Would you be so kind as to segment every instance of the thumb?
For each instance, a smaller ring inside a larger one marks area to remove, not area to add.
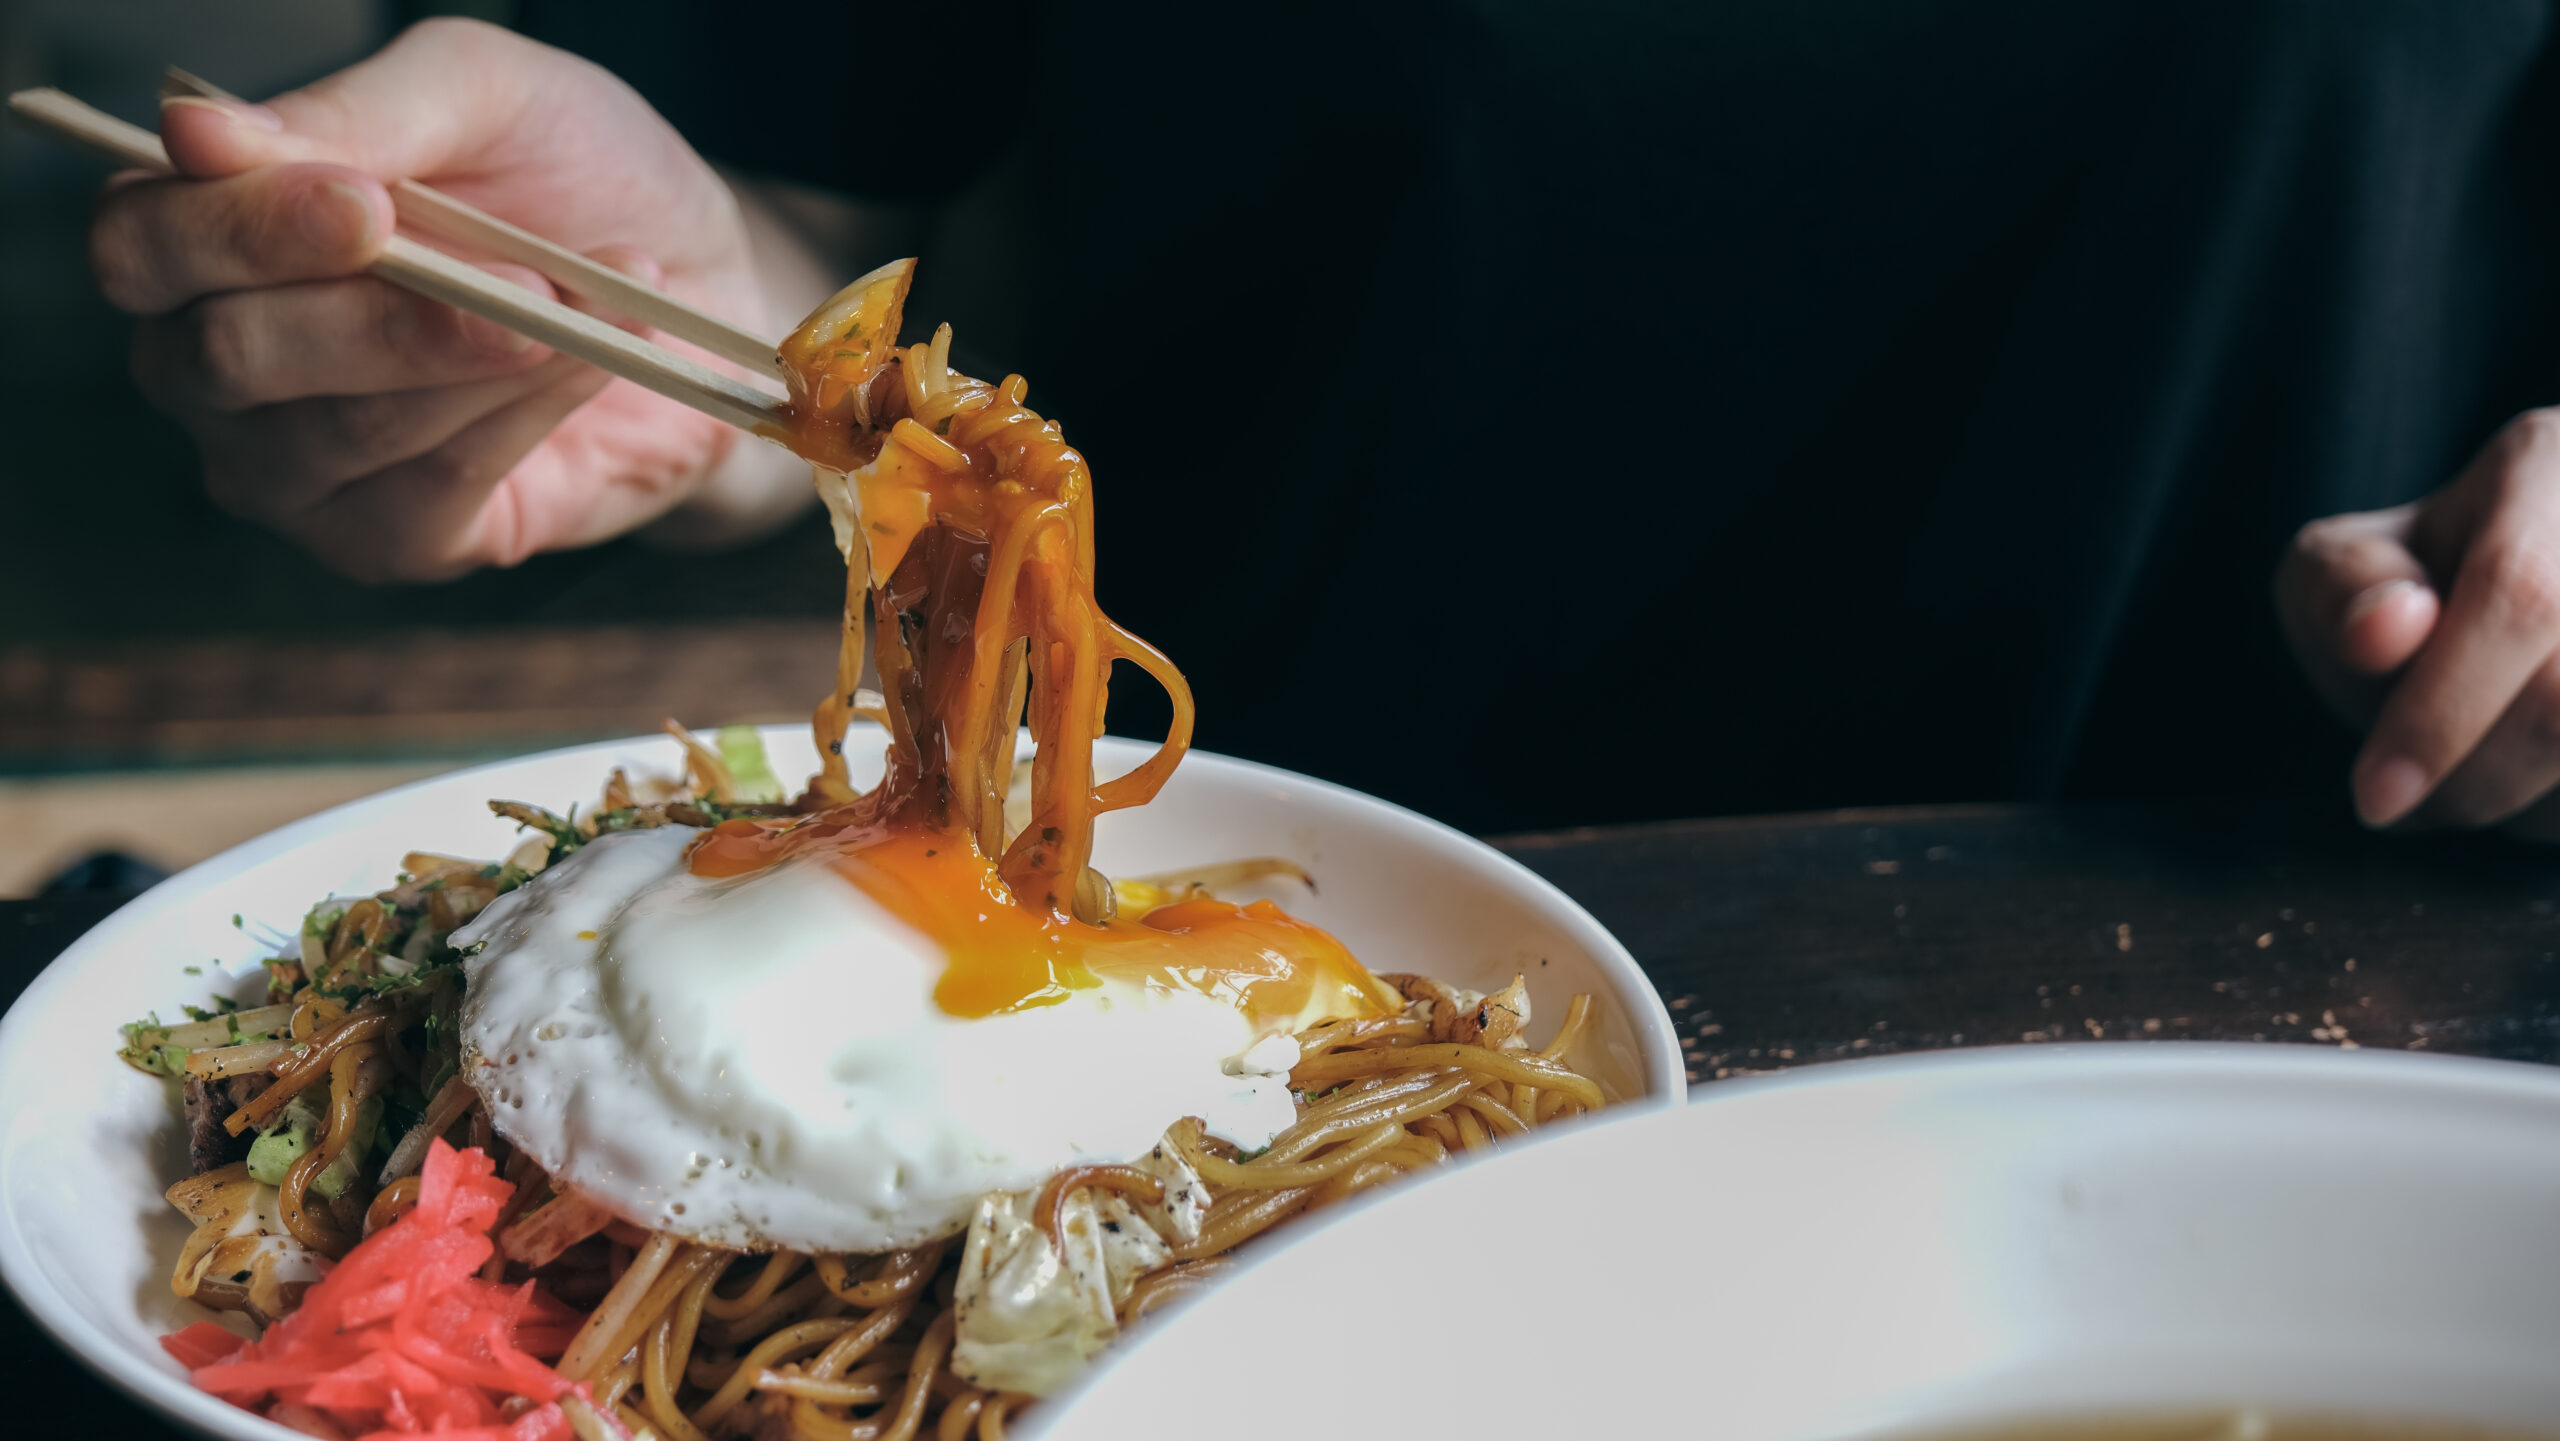
[[[2441,609],[2440,599],[2422,574],[2392,575],[2356,591],[2343,607],[2337,624],[2336,653],[2342,664],[2359,675],[2382,678],[2399,670],[2411,660],[2430,634]]]
[[[440,19],[413,26],[376,55],[299,90],[280,95],[261,105],[188,96],[170,97],[162,108],[162,138],[179,172],[199,179],[234,174],[257,166],[290,161],[325,161],[350,166],[387,181],[438,173],[472,157],[516,129],[543,93],[542,73],[570,58],[489,24]]]
[[[2297,535],[2278,570],[2275,591],[2280,620],[2298,658],[2327,697],[2351,718],[2369,719],[2377,680],[2406,666],[2433,630],[2441,604],[2427,571],[2407,543],[2417,507],[2405,506],[2389,510],[2341,515],[2310,523]]]
[[[2410,548],[2409,535],[2419,507],[2412,505],[2380,511],[2339,515],[2310,523],[2298,535],[2278,573],[2278,599],[2288,628],[2299,643],[2325,653],[2356,674],[2384,676],[2404,665],[2426,638],[2438,604],[2427,569]]]
[[[161,137],[174,167],[181,175],[197,179],[223,178],[265,165],[312,157],[308,141],[285,133],[285,120],[271,107],[192,96],[172,96],[163,99],[160,124]]]

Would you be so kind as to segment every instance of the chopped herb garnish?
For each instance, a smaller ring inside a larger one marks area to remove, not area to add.
[[[576,809],[573,805],[566,817],[540,807],[521,802],[494,800],[488,803],[492,811],[502,817],[518,821],[521,826],[539,831],[552,839],[555,855],[564,855],[580,846],[586,838],[575,823]]]
[[[401,973],[386,973],[369,979],[368,983],[355,989],[387,994],[423,985],[450,969],[461,957],[450,948],[439,946],[435,958],[413,970]]]

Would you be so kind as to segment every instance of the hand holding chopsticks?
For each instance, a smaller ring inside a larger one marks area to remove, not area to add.
[[[581,312],[539,296],[420,243],[394,235],[370,270],[381,278],[487,319],[734,426],[778,440],[786,416],[779,398]],[[727,323],[692,310],[611,270],[417,185],[404,182],[393,189],[402,220],[528,265],[566,290],[612,306],[733,360],[760,362],[762,374],[773,374],[773,350],[748,351],[754,338]],[[13,93],[9,108],[20,120],[127,167],[168,175],[175,171],[158,137],[53,89]]]
[[[774,343],[728,321],[694,309],[611,268],[451,198],[416,181],[403,178],[388,187],[401,222],[450,241],[474,245],[496,257],[524,265],[570,293],[667,332],[762,377],[775,371]],[[165,70],[161,86],[162,100],[183,96],[246,104],[234,95],[174,65]]]
[[[285,533],[329,567],[370,580],[428,580],[596,543],[643,528],[673,547],[724,546],[775,530],[812,499],[773,345],[828,290],[833,264],[747,187],[728,182],[628,85],[590,63],[485,23],[431,19],[342,71],[252,105],[172,73],[153,135],[54,94],[17,97],[18,119],[147,171],[110,184],[89,221],[90,259],[107,302],[132,317],[132,366],[141,395],[195,440],[207,497],[227,512]],[[738,444],[738,427],[777,443]]]

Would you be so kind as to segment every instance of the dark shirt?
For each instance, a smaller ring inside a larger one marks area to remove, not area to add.
[[[2549,398],[2560,323],[2550,0],[2030,0],[1300,6],[762,7],[754,43],[727,39],[743,12],[674,0],[547,0],[530,28],[623,71],[716,156],[861,194],[943,204],[909,316],[911,337],[953,317],[972,365],[1022,372],[1097,474],[1103,603],[1190,673],[1205,746],[1302,768],[1485,830],[1843,804],[2341,787],[2351,739],[2312,702],[2276,637],[2265,586],[2284,539],[2309,517],[2407,500],[2441,483],[2509,413]],[[1135,732],[1163,714],[1124,669],[1113,726]]]

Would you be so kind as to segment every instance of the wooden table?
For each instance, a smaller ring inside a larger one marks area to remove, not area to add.
[[[2354,825],[2341,804],[2334,812],[2243,804],[2108,808],[1952,807],[1682,823],[1516,838],[1501,844],[1583,902],[1635,952],[1678,1020],[1693,1082],[1817,1061],[1956,1046],[2095,1039],[2214,1039],[2393,1047],[2560,1062],[2560,853],[2486,836],[2377,837]]]
[[[2378,837],[2360,831],[2343,812],[2233,804],[2109,808],[1959,807],[1681,823],[1513,838],[1500,844],[1578,898],[1634,950],[1676,1018],[1694,1082],[1829,1060],[1958,1046],[2102,1039],[2222,1039],[2435,1050],[2544,1062],[2560,1061],[2560,854],[2478,836]],[[0,903],[0,985],[11,996],[116,898]],[[61,1398],[66,1435],[166,1435],[128,1402],[68,1366],[37,1392]],[[0,1321],[0,1356],[39,1357],[50,1345],[14,1307]]]

